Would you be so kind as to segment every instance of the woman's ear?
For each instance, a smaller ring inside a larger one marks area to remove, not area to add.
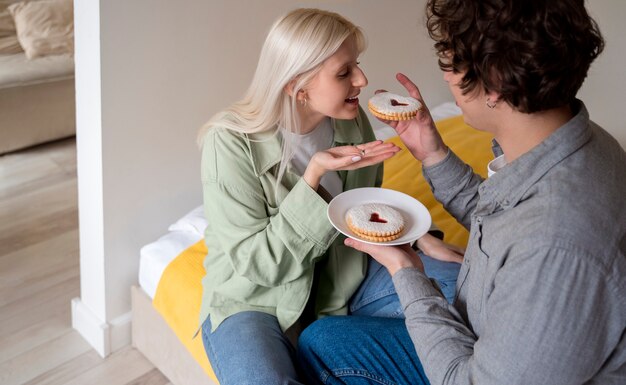
[[[293,97],[294,95],[294,89],[296,81],[296,79],[293,79],[286,84],[288,85],[285,85],[284,90],[289,96]]]

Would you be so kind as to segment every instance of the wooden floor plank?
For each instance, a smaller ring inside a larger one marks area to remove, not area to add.
[[[28,157],[17,154],[10,154],[2,157],[0,164],[0,179],[2,183],[0,187],[0,197],[4,198],[12,195],[16,195],[18,191],[24,191],[37,185],[37,181],[41,180],[45,181],[57,176],[64,173],[59,171],[59,166],[51,159],[47,157]],[[46,186],[43,182],[38,186]]]
[[[30,326],[21,328],[13,333],[5,335],[0,338],[0,363],[11,359],[22,354],[36,346],[42,345],[72,330],[70,326],[71,322],[69,311],[58,314],[55,314],[40,320]]]
[[[91,346],[75,331],[69,331],[69,332],[49,342],[31,349],[7,361],[0,363],[0,383],[4,385],[17,385],[22,384],[71,360],[83,354],[92,350]]]
[[[53,215],[42,217],[35,228],[31,228],[17,229],[12,234],[0,235],[0,252],[7,254],[28,246],[36,242],[49,239],[52,237],[60,235],[75,228],[78,222],[78,211],[74,208],[55,213]]]
[[[72,230],[54,238],[27,247],[6,255],[0,258],[0,308],[10,302],[28,298],[40,291],[66,280],[79,274],[79,267],[76,261],[79,257],[78,236],[77,230]],[[54,255],[50,255],[50,250],[60,250]]]
[[[142,376],[129,382],[124,385],[167,385],[171,383],[165,377],[155,368],[150,371]]]
[[[116,354],[110,356],[99,364],[68,381],[65,385],[81,385],[85,384],[96,385],[124,385],[142,376],[151,371],[154,367],[142,354],[135,349],[129,346],[119,350]]]
[[[4,232],[17,224],[32,222],[37,219],[39,215],[44,215],[60,211],[64,209],[77,207],[76,203],[77,193],[77,182],[75,178],[68,179],[67,176],[60,174],[52,174],[48,178],[37,185],[28,185],[14,191],[8,196],[0,198],[0,213],[7,221],[0,224],[0,231]]]
[[[103,359],[71,326],[71,299],[80,294],[76,162],[76,141],[72,138],[0,156],[0,385],[22,384],[29,385],[104,384],[135,385],[173,385],[133,347],[124,348]]]
[[[90,350],[68,361],[45,372],[24,383],[24,385],[64,385],[91,368],[100,364],[104,359],[94,350]]]
[[[26,300],[21,300],[10,302],[0,308],[0,344],[5,336],[16,332],[23,328],[29,327],[43,319],[50,317],[56,314],[70,313],[71,309],[71,299],[78,296],[80,291],[80,281],[78,275],[34,294]]]

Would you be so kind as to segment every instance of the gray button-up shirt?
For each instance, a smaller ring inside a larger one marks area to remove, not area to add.
[[[447,304],[425,275],[415,269],[402,269],[395,274],[393,279],[405,312],[407,326],[421,361],[432,384],[527,385],[626,384],[626,153],[611,136],[590,120],[582,102],[576,101],[576,116],[540,144],[484,181],[452,153],[442,162],[423,171],[435,194],[453,216],[471,230],[467,250],[457,283],[457,298],[453,306]]]

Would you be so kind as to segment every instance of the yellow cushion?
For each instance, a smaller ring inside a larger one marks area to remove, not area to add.
[[[197,330],[202,294],[202,288],[201,281],[205,274],[203,262],[207,249],[203,239],[184,251],[167,266],[159,282],[153,301],[153,307],[159,312],[187,349],[208,375],[217,384],[218,382],[204,350],[201,333],[194,337]]]
[[[414,197],[424,204],[428,209],[436,226],[444,232],[444,241],[465,248],[468,238],[468,231],[456,221],[435,199],[428,184],[423,177],[420,162],[414,159],[412,155],[397,136],[388,140],[403,148],[400,152],[385,162],[385,172],[382,187],[403,192]],[[439,121],[435,123],[445,143],[451,148],[453,152],[467,163],[479,174],[486,178],[488,162],[494,158],[491,149],[491,135],[474,129],[465,124],[462,116],[458,116]]]
[[[167,266],[159,282],[153,302],[154,307],[163,317],[187,349],[210,377],[217,383],[217,380],[205,353],[201,335],[194,336],[198,328],[198,322],[202,293],[201,279],[206,274],[202,264],[207,251],[205,243],[201,240],[184,251]],[[404,149],[397,155],[385,162],[385,171],[383,187],[403,192],[413,196],[426,205],[438,227],[445,232],[445,241],[464,247],[467,241],[467,231],[452,218],[434,198],[421,173],[421,163],[414,159],[397,137],[389,139]],[[473,167],[476,171],[484,176],[487,164],[492,157],[491,152],[490,136],[468,127],[463,121],[462,116],[439,121],[437,125],[444,140],[456,154]]]

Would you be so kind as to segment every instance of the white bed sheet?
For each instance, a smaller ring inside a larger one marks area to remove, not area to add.
[[[139,277],[139,284],[150,297],[154,298],[159,280],[168,264],[183,251],[204,237],[203,235],[192,231],[168,231],[167,233],[155,241],[144,246],[140,250]]]
[[[191,210],[177,221],[168,227],[167,233],[155,241],[144,246],[140,250],[139,277],[139,284],[150,297],[154,298],[160,278],[168,264],[183,251],[203,238],[205,229],[207,224],[203,214],[202,204]],[[432,116],[435,121],[462,114],[460,110],[453,101],[440,105],[430,110]],[[377,138],[383,140],[387,139],[396,135],[395,131],[390,126],[382,126],[374,129]]]

